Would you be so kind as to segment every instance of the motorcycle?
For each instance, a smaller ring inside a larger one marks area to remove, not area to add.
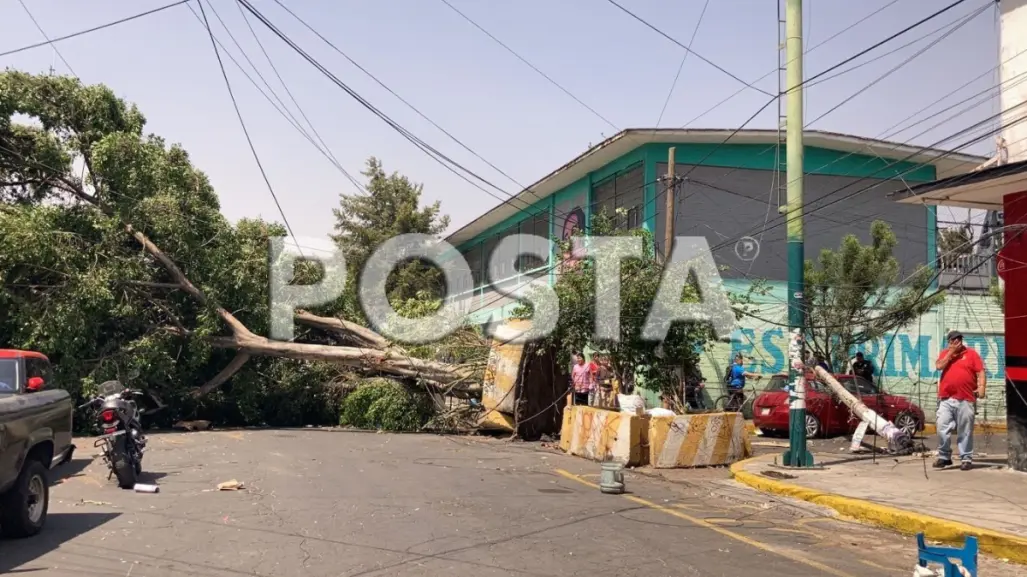
[[[98,411],[97,416],[98,423],[103,433],[94,443],[94,447],[102,448],[102,457],[110,470],[109,478],[114,475],[121,489],[130,489],[135,486],[137,477],[142,473],[142,458],[146,443],[140,419],[140,410],[133,397],[145,395],[142,391],[126,388],[118,381],[107,381],[100,385],[97,396],[80,406],[79,409],[92,408]]]

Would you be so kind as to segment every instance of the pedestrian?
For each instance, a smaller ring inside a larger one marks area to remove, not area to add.
[[[865,359],[863,352],[859,351],[855,356],[850,363],[850,373],[858,377],[860,377],[872,383],[874,374],[874,366],[869,360]]]
[[[831,373],[832,369],[828,362],[827,362],[823,353],[816,353],[814,359],[815,365],[820,367],[829,373]]]
[[[975,350],[964,345],[962,333],[952,330],[947,336],[948,348],[940,352],[935,368],[941,372],[938,394],[939,401],[936,424],[938,439],[938,457],[933,468],[944,468],[953,464],[952,457],[951,436],[955,429],[957,435],[957,445],[960,455],[961,464],[960,469],[965,471],[972,469],[973,447],[973,434],[976,400],[985,398],[986,386],[986,374],[981,357]]]
[[[589,405],[590,394],[595,390],[595,371],[593,363],[586,363],[583,353],[574,353],[575,364],[572,369],[573,404],[587,406]]]
[[[604,408],[608,408],[612,406],[613,398],[613,382],[612,384],[613,372],[609,357],[604,354],[594,356],[597,367],[595,372],[596,390],[596,401],[593,406],[599,406]]]
[[[740,410],[745,401],[744,394],[744,389],[747,378],[760,379],[760,375],[746,371],[743,366],[744,359],[742,354],[738,353],[734,358],[734,362],[727,371],[726,382],[729,397],[725,410],[730,412]]]

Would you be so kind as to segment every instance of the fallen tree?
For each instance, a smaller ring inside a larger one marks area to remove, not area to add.
[[[0,72],[0,212],[6,261],[0,261],[3,281],[13,288],[0,297],[0,320],[13,342],[29,343],[64,357],[63,367],[79,365],[76,380],[86,377],[85,365],[98,366],[97,375],[108,371],[102,365],[110,359],[147,366],[155,379],[180,371],[188,373],[179,383],[205,382],[192,391],[197,398],[216,390],[259,357],[327,362],[370,375],[391,375],[436,393],[472,398],[480,394],[479,363],[444,363],[418,358],[368,328],[341,319],[299,311],[296,322],[331,336],[328,344],[271,340],[259,334],[268,328],[267,286],[254,279],[267,279],[267,237],[284,234],[279,226],[260,222],[232,225],[221,216],[217,196],[206,177],[191,164],[185,151],[145,132],[143,115],[102,86],[83,86],[74,78]],[[210,352],[236,350],[234,357]],[[32,325],[26,319],[48,319]]]

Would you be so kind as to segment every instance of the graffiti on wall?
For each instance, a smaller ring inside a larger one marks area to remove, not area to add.
[[[935,361],[940,350],[938,339],[930,335],[917,335],[904,333],[871,341],[855,347],[850,352],[850,357],[861,351],[874,364],[877,374],[885,377],[915,380],[936,378]],[[739,329],[732,340],[732,357],[739,352],[749,360],[747,370],[763,373],[778,373],[787,371],[786,359],[788,347],[785,328],[775,327],[764,330],[748,328]],[[975,349],[981,356],[987,371],[988,378],[1001,378],[1004,374],[1004,337],[1000,335],[981,335],[965,334],[964,341],[967,346]]]

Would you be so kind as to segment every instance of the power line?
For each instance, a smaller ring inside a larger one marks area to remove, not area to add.
[[[327,45],[385,90],[414,112],[465,150],[515,184],[523,190],[527,190],[527,187],[489,161],[429,117],[374,75],[314,28],[279,0],[273,1]],[[531,195],[535,196],[534,192],[528,191]]]
[[[891,0],[890,2],[874,11],[806,50],[807,54],[849,31],[900,1],[901,0]],[[683,125],[682,127],[688,127],[718,108],[734,98],[746,89],[742,87],[727,97],[718,102]],[[771,75],[779,72],[779,68],[775,67],[757,79],[752,82],[754,83],[759,82]]]
[[[295,119],[287,110],[283,111],[284,102],[280,105],[263,89],[241,63],[240,64],[224,44],[215,36],[215,40],[229,59],[243,75],[280,115],[323,156],[339,170],[341,174],[348,177],[348,173],[331,154],[322,148]],[[206,30],[201,16],[188,6],[191,12],[197,20],[200,26]],[[282,101],[275,95],[278,101]]]
[[[147,11],[104,24],[63,36],[15,49],[0,53],[0,57],[11,55],[32,49],[52,44],[94,32],[127,22],[177,6],[188,3],[191,0],[180,0],[175,2]]]
[[[619,127],[605,117],[572,93],[559,83],[514,50],[479,24],[457,8],[447,0],[440,0],[453,11],[492,40],[510,53],[576,102],[611,127],[619,131]]]
[[[18,0],[20,4],[34,25],[47,42],[44,44],[49,44],[60,59],[74,76],[78,77],[73,68],[47,34],[43,29],[30,10],[24,0]]]
[[[691,52],[691,48],[695,41],[697,34],[700,29],[706,12],[710,4],[710,0],[705,0],[704,4],[688,44],[687,49],[679,65],[655,126],[658,128],[666,111],[675,89],[681,73],[689,55]]]
[[[902,61],[897,65],[875,79],[813,120],[805,123],[805,126],[809,126],[829,115],[845,104],[849,102],[865,92],[875,85],[903,67],[960,29],[986,10],[990,6],[986,4],[975,11],[965,18],[957,25],[949,30],[944,34]],[[958,0],[957,4],[965,1],[967,0]]]
[[[240,11],[255,40],[287,93],[305,121],[322,146],[325,154],[341,172],[346,179],[350,181],[359,192],[366,192],[358,180],[347,170],[341,164],[325,142],[297,102],[288,87],[284,82],[256,34],[250,26],[245,14],[240,7]],[[309,136],[302,127],[302,123],[291,112],[288,107],[271,86],[254,62],[250,59],[245,50],[235,37],[213,5],[209,4],[211,10],[244,58],[271,94],[278,102],[284,112],[304,134]],[[188,7],[195,16],[192,6]]]
[[[956,1],[897,32],[861,51],[803,81],[803,85],[807,84],[836,69],[849,63],[891,41],[922,25],[967,1],[968,0],[956,0]]]
[[[200,11],[218,62],[219,68],[224,80],[233,106],[252,154],[260,172],[290,235],[295,241],[297,238],[289,222],[266,173],[249,133],[247,126],[241,112],[222,60],[218,46],[212,31],[203,6],[203,0],[198,0]],[[301,256],[303,256],[302,250],[297,246]]]
[[[943,25],[908,42],[884,53],[862,62],[844,70],[841,70],[829,76],[812,81],[807,84],[807,88],[827,82],[881,60],[891,55],[901,51],[913,45],[923,41],[949,28],[960,25],[958,19],[957,21]]]
[[[749,88],[768,96],[773,96],[772,94],[757,87],[752,84],[745,81],[736,75],[685,45],[626,8],[620,4],[615,0],[606,0],[611,4],[660,35],[677,45],[701,60]]]
[[[299,46],[261,13],[247,0],[237,0],[266,27],[331,81],[359,103],[442,166],[466,182],[495,198],[530,216],[536,216],[523,207],[532,208],[529,204],[504,190],[446,155],[399,124],[342,81],[323,65]],[[506,198],[500,197],[478,183],[478,181],[506,195]],[[518,200],[523,206],[512,204]]]

